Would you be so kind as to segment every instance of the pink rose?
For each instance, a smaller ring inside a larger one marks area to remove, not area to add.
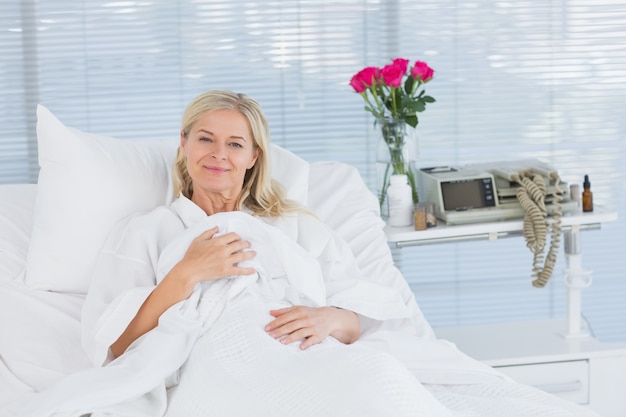
[[[402,79],[405,73],[400,65],[390,64],[382,68],[381,73],[383,79],[386,85],[392,87],[398,87],[402,84]]]
[[[424,62],[420,61],[416,61],[411,71],[411,76],[422,81],[422,82],[426,82],[433,78],[434,71]]]
[[[365,91],[368,87],[375,85],[377,81],[378,68],[374,67],[366,67],[353,76],[349,83],[357,93],[361,93]]]
[[[393,60],[393,65],[397,66],[401,70],[403,74],[406,73],[408,66],[409,60],[402,58],[397,58]]]

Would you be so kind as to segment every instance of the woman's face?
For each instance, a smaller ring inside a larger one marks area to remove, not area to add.
[[[254,167],[258,154],[258,149],[254,141],[247,119],[239,111],[229,110],[217,110],[205,113],[199,120],[192,125],[186,139],[181,131],[181,146],[187,159],[187,168],[193,184],[195,198],[197,192],[202,192],[207,195],[218,194],[225,199],[237,199],[242,189],[246,170]]]

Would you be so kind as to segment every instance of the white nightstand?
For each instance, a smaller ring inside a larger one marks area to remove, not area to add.
[[[577,403],[586,405],[605,417],[626,417],[626,345],[601,343],[593,338],[584,326],[581,317],[581,291],[590,284],[590,272],[583,268],[581,263],[580,234],[582,230],[600,228],[602,223],[617,220],[617,213],[597,206],[593,213],[569,213],[563,217],[562,224],[565,246],[568,307],[567,317],[561,320],[548,320],[453,327],[435,329],[437,336],[455,343],[459,349],[478,360],[497,368],[519,382],[523,382]],[[495,240],[512,236],[521,236],[523,220],[515,220],[451,226],[445,224],[422,231],[414,231],[412,227],[399,228],[387,226],[385,230],[390,246],[401,247],[483,239]]]
[[[626,346],[622,344],[611,344],[601,343],[589,336],[575,339],[561,336],[566,326],[565,320],[542,320],[538,321],[452,327],[435,329],[437,337],[451,341],[462,351],[470,356],[496,368],[520,382],[534,386],[571,401],[588,406],[596,411],[603,417],[626,417]]]

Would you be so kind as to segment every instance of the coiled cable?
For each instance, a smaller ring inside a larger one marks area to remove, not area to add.
[[[559,187],[560,179],[557,173],[551,173],[549,177],[555,181],[552,214],[553,221],[549,224],[547,220],[548,212],[545,202],[547,191],[546,179],[541,175],[527,170],[512,176],[512,180],[520,185],[516,191],[516,197],[524,210],[523,235],[527,246],[533,254],[533,263],[532,276],[536,279],[532,280],[532,285],[539,288],[544,287],[552,275],[557,258],[561,237],[561,227],[562,209],[560,204],[563,199],[563,190]],[[551,235],[548,252],[544,260],[544,252],[549,231]]]

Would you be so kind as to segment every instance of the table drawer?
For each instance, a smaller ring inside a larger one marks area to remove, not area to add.
[[[502,366],[497,366],[496,368],[516,381],[522,383],[533,386],[567,400],[580,404],[589,404],[589,364],[587,360],[569,361],[516,365]]]

